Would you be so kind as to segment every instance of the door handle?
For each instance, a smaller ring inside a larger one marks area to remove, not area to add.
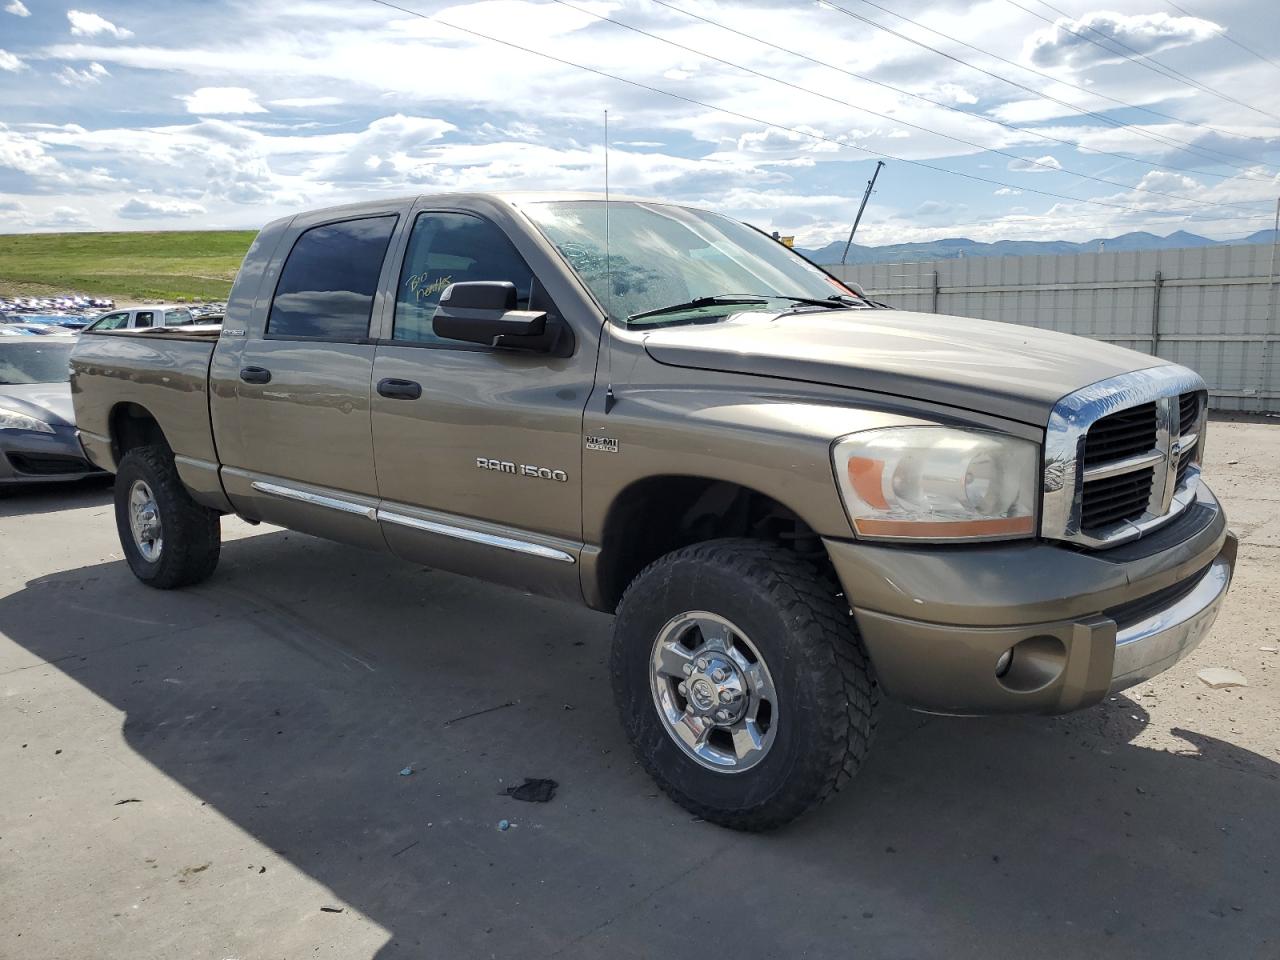
[[[422,391],[421,385],[414,381],[392,378],[386,378],[377,383],[377,393],[385,398],[415,400],[421,397]]]
[[[270,370],[257,366],[246,366],[240,370],[239,376],[241,380],[247,383],[258,384],[265,384],[271,381],[272,376]]]

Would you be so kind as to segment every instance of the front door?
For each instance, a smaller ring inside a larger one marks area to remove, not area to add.
[[[489,219],[467,212],[426,210],[417,214],[409,233],[389,325],[377,349],[373,368],[372,423],[383,531],[392,550],[414,560],[554,595],[580,598],[576,559],[581,546],[581,421],[593,380],[595,357],[580,349],[569,357],[507,351],[436,337],[431,324],[440,295],[451,282],[508,280],[516,285],[520,309],[555,311],[555,307],[504,231]]]

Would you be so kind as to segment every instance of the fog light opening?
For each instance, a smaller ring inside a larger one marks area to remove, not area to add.
[[[1000,656],[996,665],[996,680],[1007,689],[1019,693],[1033,693],[1048,687],[1060,678],[1066,666],[1066,646],[1059,638],[1047,634],[1024,639]]]
[[[1008,672],[1012,662],[1014,650],[1010,648],[1000,655],[995,666],[995,674],[997,678],[1003,678]]]

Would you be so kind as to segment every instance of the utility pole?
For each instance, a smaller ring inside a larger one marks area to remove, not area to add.
[[[858,211],[850,232],[841,260],[841,266],[846,265],[847,257],[857,229],[870,196],[881,168],[885,166],[885,161],[877,161],[876,167],[868,183]]]

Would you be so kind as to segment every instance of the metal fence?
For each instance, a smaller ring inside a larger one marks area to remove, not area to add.
[[[1280,324],[1277,320],[1277,284],[1280,265],[1272,245],[1239,245],[1152,251],[1103,252],[1077,255],[971,258],[913,263],[862,265],[829,268],[838,275],[861,284],[869,294],[897,308],[1006,321],[1087,336],[1166,358],[1197,370],[1210,385],[1210,406],[1222,410],[1280,413]]]

